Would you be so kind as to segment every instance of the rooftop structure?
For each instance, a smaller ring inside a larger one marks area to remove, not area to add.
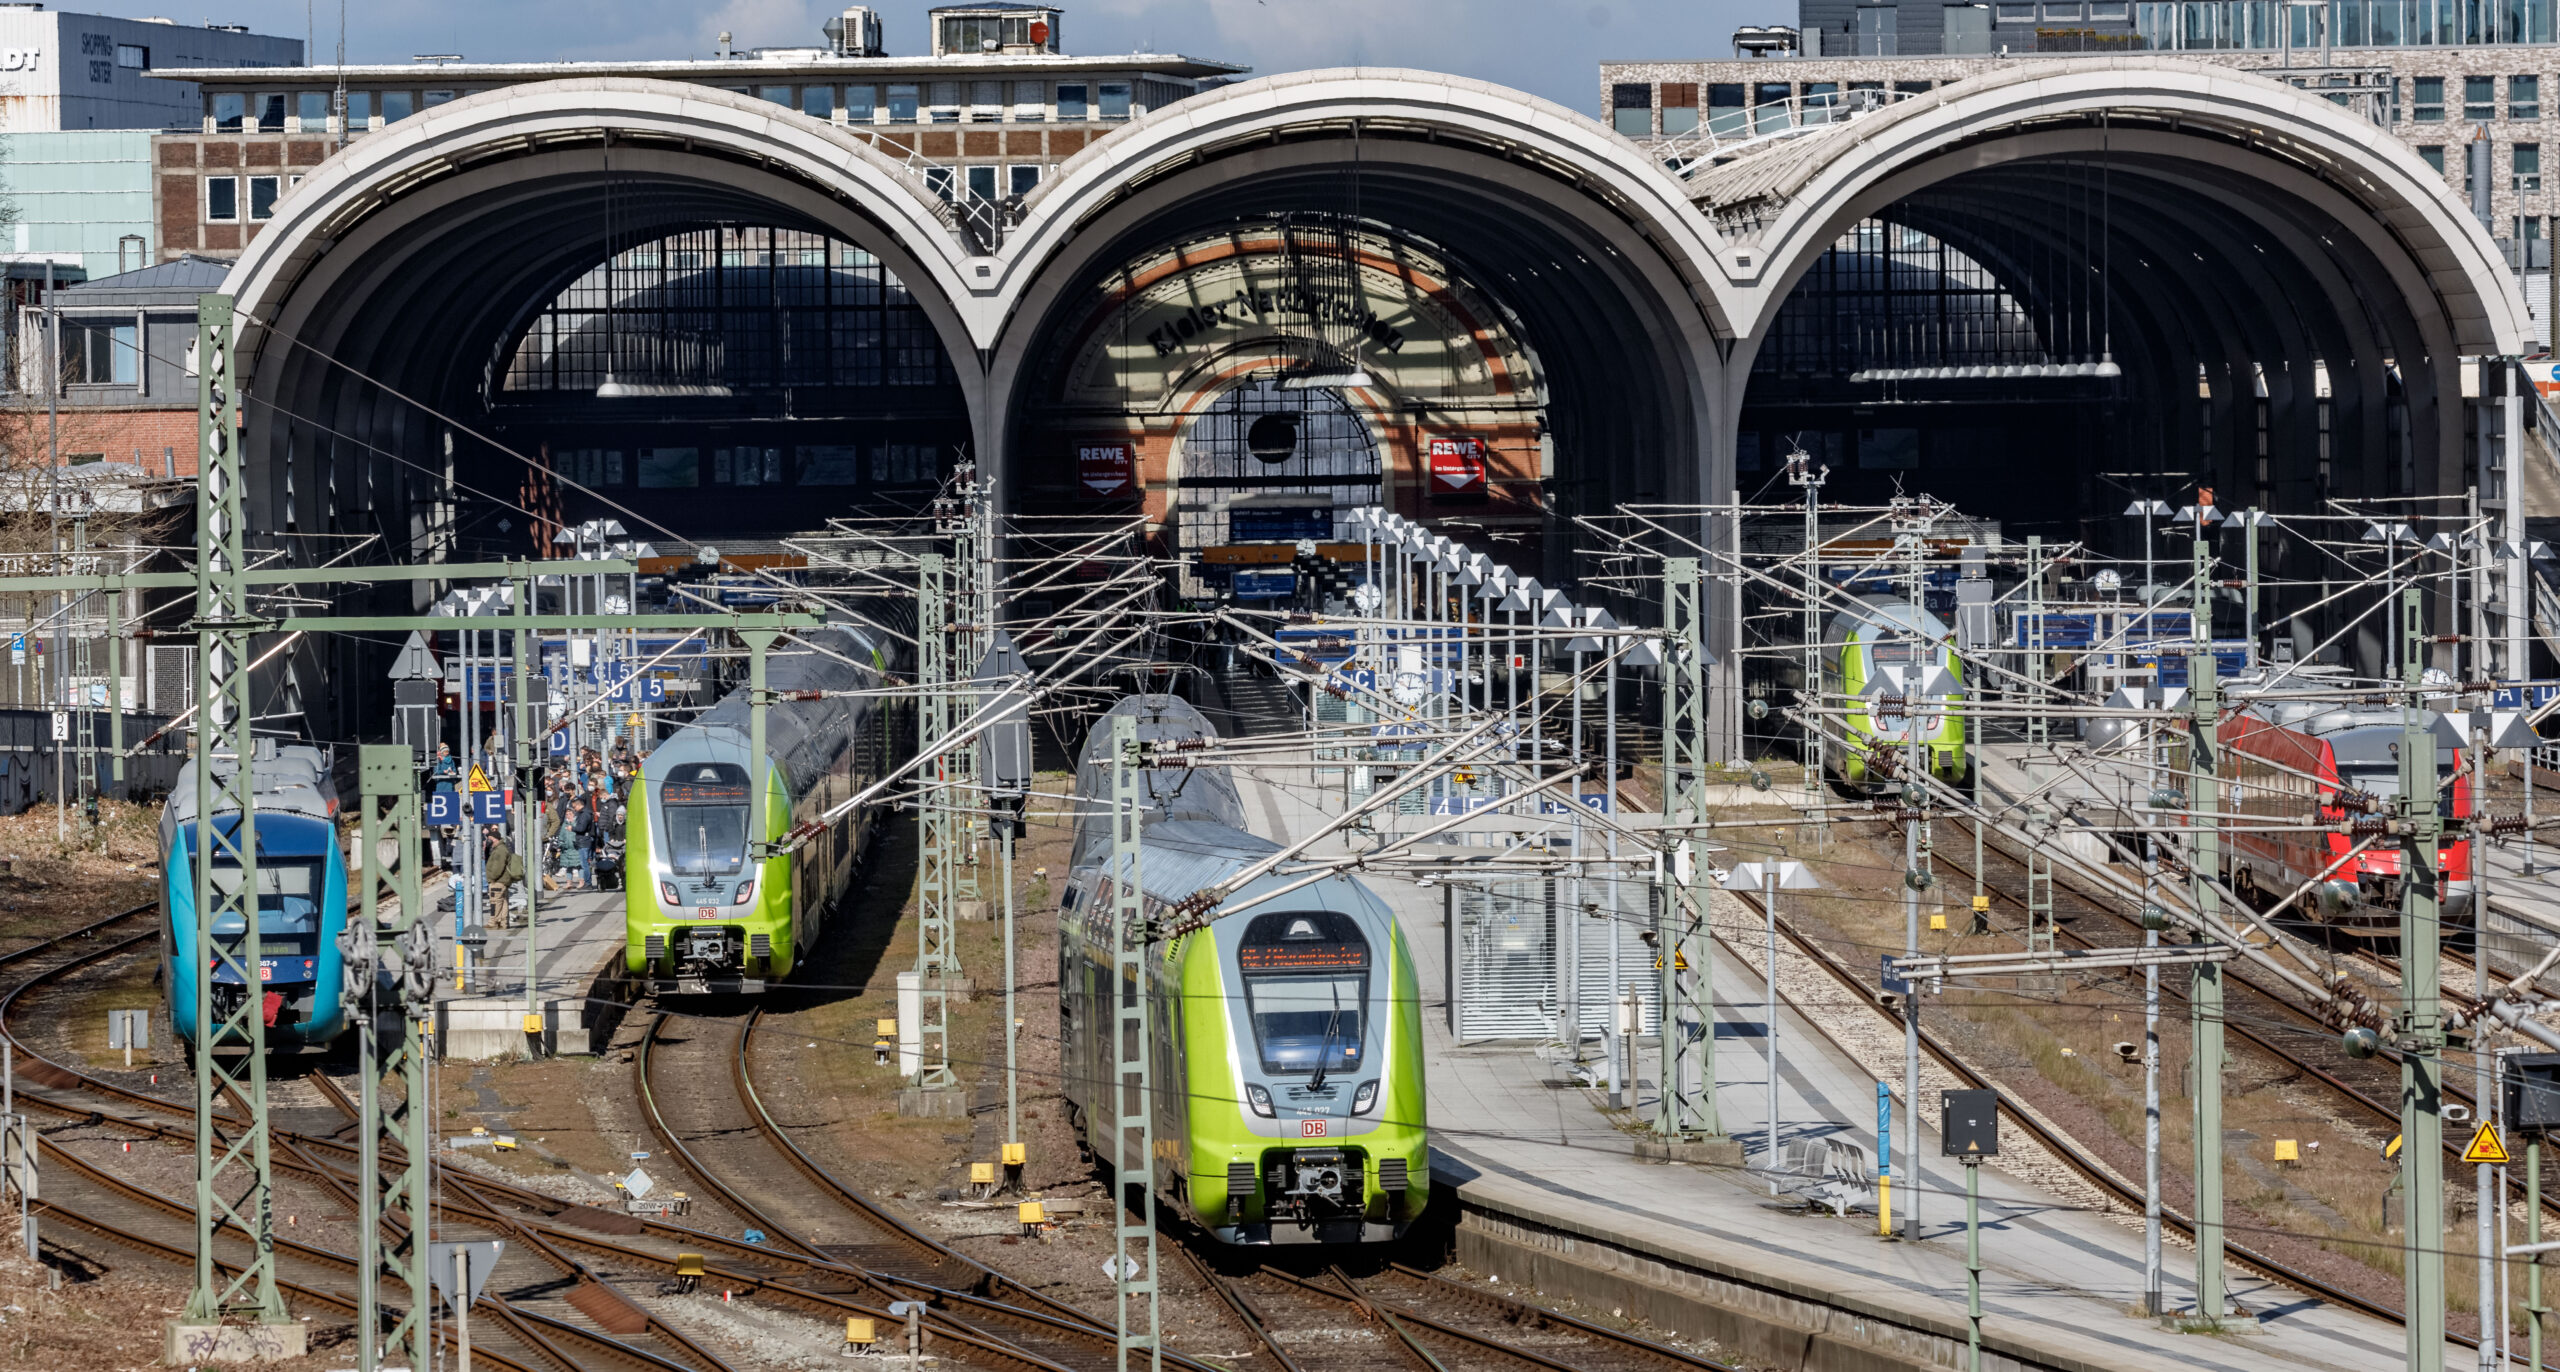
[[[243,26],[183,25],[164,18],[132,19],[45,10],[41,3],[0,3],[0,132],[112,129],[157,129],[189,118],[197,104],[196,88],[182,72],[215,67],[236,71],[298,66],[305,58],[301,41],[249,33]]]

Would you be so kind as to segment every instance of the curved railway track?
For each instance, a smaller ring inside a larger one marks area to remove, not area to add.
[[[813,1158],[775,1118],[754,1081],[751,1050],[762,1006],[731,1024],[697,1019],[683,1036],[663,1013],[644,1031],[634,1077],[651,1131],[707,1196],[768,1235],[764,1243],[572,1205],[513,1184],[448,1169],[439,1178],[439,1232],[508,1238],[507,1257],[474,1312],[474,1353],[507,1372],[610,1366],[644,1372],[731,1372],[722,1358],[622,1293],[616,1283],[673,1279],[681,1255],[700,1255],[707,1285],[824,1320],[864,1315],[892,1328],[891,1301],[924,1301],[929,1349],[987,1372],[1103,1372],[1113,1364],[1114,1332],[1073,1306],[1027,1288],[889,1213]],[[1421,1372],[1726,1372],[1722,1365],[1505,1297],[1402,1268],[1358,1281],[1339,1271],[1311,1279],[1268,1270],[1237,1284],[1174,1244],[1285,1372],[1315,1372],[1286,1351],[1296,1333],[1356,1322]],[[15,1022],[41,990],[150,942],[152,930],[121,936],[117,927],[152,912],[146,905],[4,955],[0,968],[24,971],[0,996],[0,1035],[18,1045],[28,1107],[186,1147],[192,1145],[193,1105],[70,1070],[19,1039]],[[59,1145],[47,1145],[64,1183],[47,1205],[47,1217],[158,1261],[190,1265],[195,1220],[189,1207],[134,1187]],[[357,1149],[337,1134],[274,1129],[278,1184],[311,1188],[352,1208]],[[345,1255],[278,1237],[285,1292],[307,1308],[353,1315],[353,1261]],[[351,1123],[357,1107],[325,1074],[307,1081]],[[1188,1372],[1221,1370],[1170,1351],[1164,1362]],[[230,1261],[246,1252],[247,1236],[225,1231]],[[1290,1312],[1276,1330],[1255,1310]]]

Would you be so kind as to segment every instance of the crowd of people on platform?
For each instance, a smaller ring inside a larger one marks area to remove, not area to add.
[[[481,827],[482,872],[492,924],[504,926],[514,922],[506,912],[523,909],[525,898],[522,888],[538,876],[545,891],[566,892],[618,889],[630,808],[646,754],[620,737],[606,750],[582,747],[548,767],[539,780],[537,828],[542,838],[539,873],[531,871],[510,840],[513,826],[493,825]],[[449,744],[440,744],[429,777],[430,789],[461,791],[467,779]],[[451,867],[453,831],[446,830],[438,837],[439,860]],[[494,735],[487,756],[498,755]]]

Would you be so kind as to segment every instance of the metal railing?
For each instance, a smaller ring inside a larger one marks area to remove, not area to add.
[[[1653,145],[1656,156],[1682,176],[1773,142],[1818,132],[1915,96],[1919,92],[1874,88],[1860,88],[1792,96],[1750,107],[1720,107],[1711,110],[1695,129],[1662,138]]]

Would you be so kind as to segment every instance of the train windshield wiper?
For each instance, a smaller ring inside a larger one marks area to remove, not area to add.
[[[1329,1014],[1314,1074],[1309,1083],[1308,1090],[1312,1093],[1322,1090],[1327,1080],[1334,1041],[1341,1016],[1339,989],[1338,984],[1332,991],[1334,1005]]]

